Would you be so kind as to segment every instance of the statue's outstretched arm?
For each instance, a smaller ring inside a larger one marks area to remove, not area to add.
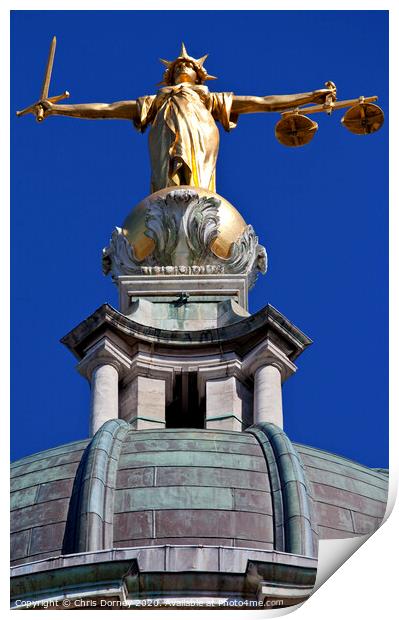
[[[40,103],[45,111],[45,116],[58,115],[74,117],[86,119],[119,119],[134,120],[138,115],[138,109],[136,101],[121,101],[109,104],[98,103],[66,105],[60,104],[54,104],[46,100]]]
[[[238,114],[261,112],[279,112],[293,108],[300,105],[316,103],[324,103],[328,95],[335,95],[334,89],[320,89],[312,92],[287,95],[275,95],[262,97],[252,96],[238,96],[234,95],[231,112]]]

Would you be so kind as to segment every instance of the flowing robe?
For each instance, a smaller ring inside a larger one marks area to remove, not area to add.
[[[142,97],[137,100],[139,116],[134,125],[143,132],[150,124],[149,146],[152,172],[151,183],[152,192],[171,186],[184,184],[216,191],[215,170],[219,146],[219,133],[215,120],[219,121],[227,132],[235,127],[237,122],[237,115],[231,114],[231,106],[234,93],[210,93],[206,86],[183,83],[160,89],[156,95]]]

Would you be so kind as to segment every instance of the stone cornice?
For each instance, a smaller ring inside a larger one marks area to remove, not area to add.
[[[241,355],[245,355],[258,344],[268,337],[279,342],[279,347],[292,363],[312,341],[302,332],[290,322],[277,310],[270,305],[265,306],[262,310],[233,324],[218,328],[193,331],[174,331],[145,326],[131,320],[106,303],[73,329],[61,340],[80,361],[84,357],[85,351],[98,336],[109,331],[119,335],[128,345],[140,342],[152,345],[157,344],[171,349],[194,348],[202,349],[206,347],[221,351],[228,349],[238,350]]]

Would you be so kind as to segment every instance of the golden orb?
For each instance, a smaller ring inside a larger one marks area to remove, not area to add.
[[[155,243],[151,238],[146,235],[146,215],[149,204],[154,201],[157,197],[163,197],[172,191],[180,189],[189,189],[196,192],[200,197],[205,196],[209,196],[216,197],[220,202],[218,213],[220,222],[218,228],[218,235],[212,243],[210,248],[215,255],[221,259],[225,259],[229,257],[232,243],[238,239],[246,227],[246,223],[235,207],[220,195],[205,189],[187,186],[178,186],[174,187],[167,187],[152,194],[139,203],[130,213],[125,220],[122,227],[123,232],[129,241],[134,251],[135,256],[137,260],[141,261],[151,254],[155,247]]]

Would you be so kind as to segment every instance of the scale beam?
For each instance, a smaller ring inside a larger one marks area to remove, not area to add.
[[[352,99],[339,101],[335,101],[327,104],[323,104],[299,108],[295,108],[291,110],[282,113],[282,117],[288,114],[299,113],[310,114],[317,113],[321,112],[330,113],[336,109],[341,109],[362,103],[371,103],[378,100],[378,96],[372,96],[370,97],[360,97],[356,99]]]

